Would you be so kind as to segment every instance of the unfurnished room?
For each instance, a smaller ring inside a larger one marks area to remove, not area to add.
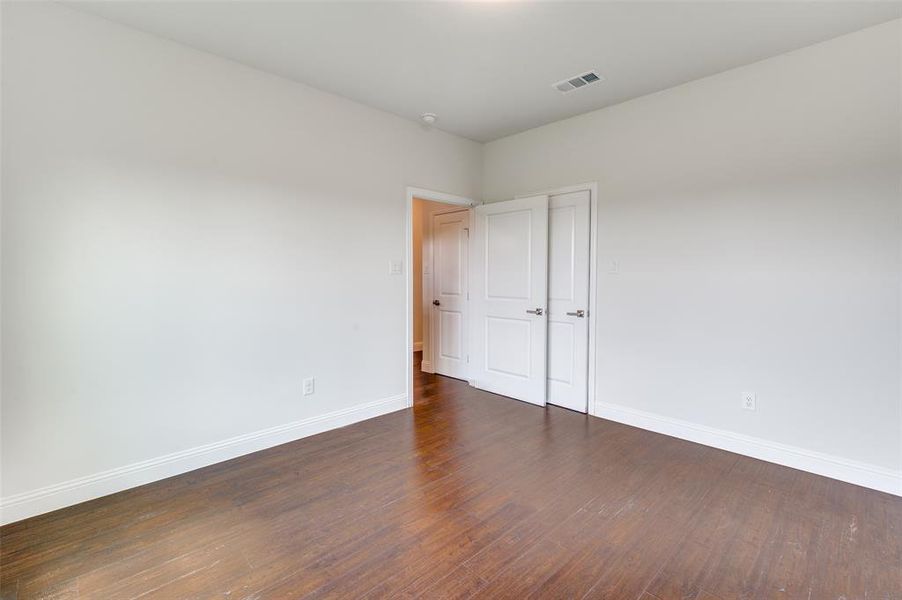
[[[335,599],[902,600],[902,1],[603,1],[0,0],[0,599]]]

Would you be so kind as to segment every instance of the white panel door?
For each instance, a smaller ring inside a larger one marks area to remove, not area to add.
[[[472,318],[471,373],[475,386],[485,390],[543,406],[546,398],[546,360],[547,326],[546,320],[548,237],[548,196],[542,195],[485,205],[476,208],[471,241],[471,314]]]
[[[469,211],[463,211],[433,215],[432,229],[433,261],[433,289],[431,330],[433,334],[433,372],[452,377],[467,379],[467,322],[466,317],[468,282],[468,245]]]
[[[549,272],[548,295],[548,377],[547,403],[582,412],[587,412],[588,386],[588,318],[590,231],[590,204],[588,190],[551,196],[549,200]]]

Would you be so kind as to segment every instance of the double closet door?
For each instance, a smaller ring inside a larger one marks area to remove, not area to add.
[[[478,206],[475,211],[471,244],[470,286],[471,296],[470,376],[475,387],[542,406],[548,403],[586,413],[588,393],[588,342],[590,215],[589,191],[552,195],[540,195]]]

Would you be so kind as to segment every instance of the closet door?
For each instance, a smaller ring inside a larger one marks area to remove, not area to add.
[[[476,207],[471,242],[471,299],[472,313],[471,376],[476,387],[542,406],[546,403],[548,236],[548,195],[541,195],[484,205]]]
[[[549,205],[548,359],[548,403],[584,413],[587,409],[588,391],[588,342],[589,336],[588,319],[590,247],[590,199],[588,190],[550,196]]]

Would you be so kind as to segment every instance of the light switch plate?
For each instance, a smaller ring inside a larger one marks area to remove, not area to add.
[[[396,259],[390,260],[389,273],[393,275],[398,275],[403,273],[403,261]]]

